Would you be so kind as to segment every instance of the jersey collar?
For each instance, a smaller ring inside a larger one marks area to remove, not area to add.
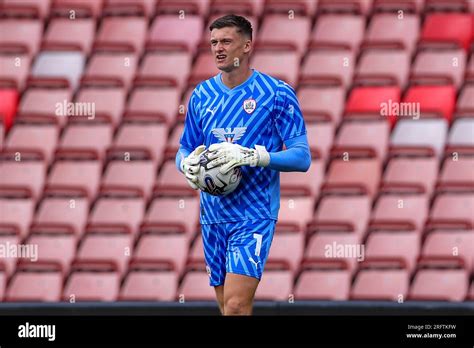
[[[243,83],[232,88],[227,87],[222,81],[222,73],[219,73],[219,74],[215,76],[216,81],[220,88],[225,92],[232,92],[243,89],[244,88],[251,83],[257,74],[257,71],[254,69],[250,69],[252,70],[252,74]]]

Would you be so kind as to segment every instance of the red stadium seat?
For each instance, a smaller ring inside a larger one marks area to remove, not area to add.
[[[257,47],[259,44],[268,45],[275,45],[279,47],[285,46],[291,48],[296,49],[301,56],[305,51],[309,37],[311,24],[309,18],[301,16],[289,18],[288,13],[284,14],[270,14],[265,16],[258,36]]]
[[[409,294],[409,300],[453,301],[462,301],[466,298],[468,291],[469,275],[465,268],[449,268],[449,263],[442,266],[431,265],[432,261],[427,264],[422,263],[419,270],[416,273],[412,282]],[[442,260],[443,264],[447,262]],[[431,267],[429,268],[420,268],[423,267]]]
[[[280,199],[280,203],[279,218],[277,225],[277,229],[285,230],[300,231],[305,231],[307,223],[311,220],[313,214],[314,204],[314,197],[285,197]]]
[[[342,124],[335,140],[335,146],[344,147],[360,147],[371,148],[376,152],[377,156],[380,160],[384,161],[387,152],[389,139],[390,129],[389,125],[384,119],[359,122],[346,122]]]
[[[335,2],[331,0],[319,0],[319,4],[318,9],[322,12],[337,12],[337,13],[341,12],[354,13],[366,15],[369,13],[372,7],[373,0],[339,0]]]
[[[93,105],[95,114],[91,116],[90,114],[82,118],[87,118],[89,122],[93,119],[95,120],[95,116],[99,116],[106,115],[107,119],[110,120],[115,127],[121,122],[122,117],[125,107],[125,102],[127,93],[125,89],[121,88],[82,88],[78,93],[75,100],[76,103],[88,103],[84,105]]]
[[[327,175],[325,183],[322,188],[323,193],[339,192],[346,193],[366,193],[373,197],[376,194],[381,176],[381,162],[376,158],[357,158],[357,153],[360,148],[341,148],[336,151],[342,153],[342,159],[336,159],[331,162]]]
[[[189,80],[189,84],[195,85],[199,83],[204,80],[206,80],[219,73],[219,71],[215,65],[215,57],[211,53],[206,51],[207,52],[201,52],[196,59],[196,61],[193,66]]]
[[[32,227],[30,236],[27,240],[27,244],[33,245],[37,245],[38,251],[38,262],[55,263],[59,264],[64,274],[68,273],[70,265],[75,256],[77,240],[77,236],[72,229],[65,228],[61,226],[36,225]]]
[[[47,88],[32,88],[26,90],[22,97],[18,110],[19,114],[29,116],[33,118],[36,116],[41,116],[51,118],[55,118],[61,126],[65,125],[68,118],[68,105],[72,100],[72,92],[70,89],[62,88],[55,89]]]
[[[172,15],[160,15],[155,18],[148,32],[147,44],[148,48],[164,50],[172,50],[189,51],[193,56],[195,52],[203,31],[203,20],[200,16],[189,14],[183,20],[174,14]],[[174,30],[176,27],[180,27],[179,31]]]
[[[129,161],[118,160],[110,161],[103,176],[102,185],[129,188],[135,188],[141,190],[147,198],[151,196],[155,179],[156,165],[153,161],[146,159],[133,159]]]
[[[137,115],[153,116],[169,125],[175,124],[178,109],[177,105],[179,104],[180,92],[177,88],[171,87],[165,87],[163,88],[137,88],[133,90],[127,106],[127,113]]]
[[[422,257],[440,257],[459,256],[465,261],[466,269],[470,270],[474,269],[474,230],[458,230],[454,231],[450,230],[436,230],[428,234],[423,245],[422,253]]]
[[[471,228],[474,224],[474,216],[472,212],[474,208],[474,194],[467,192],[458,194],[446,192],[435,197],[430,214],[430,219],[428,222],[431,227],[443,227],[448,228],[452,227],[459,228]]]
[[[120,277],[117,271],[117,266],[112,262],[77,262],[73,263],[73,271],[70,275],[65,284],[63,294],[63,300],[72,303],[79,301],[116,301],[119,293],[120,281]]]
[[[161,196],[197,196],[197,191],[193,190],[186,181],[185,177],[179,174],[174,160],[170,160],[163,163],[161,170],[157,178],[157,181],[155,189],[155,193]]]
[[[120,274],[124,274],[129,261],[131,258],[133,250],[133,237],[130,229],[111,225],[107,226],[105,223],[100,225],[90,225],[87,229],[85,234],[78,248],[76,257],[76,261],[86,262],[97,261],[108,261],[112,260],[117,266],[117,270]]]
[[[383,185],[395,187],[396,185],[415,188],[420,186],[427,194],[431,194],[434,188],[438,173],[438,169],[439,163],[437,157],[419,157],[415,158],[399,157],[397,157],[390,159],[385,170],[383,181]]]
[[[190,53],[184,52],[161,52],[150,52],[144,56],[143,60],[137,73],[136,83],[142,84],[159,85],[167,85],[176,86],[179,91],[183,91],[187,83],[187,78],[190,72],[192,57]],[[180,67],[180,69],[175,69],[176,65]]]
[[[320,87],[315,87],[300,85],[297,95],[299,100],[300,105],[305,121],[320,120],[331,121],[335,124],[338,124],[341,118],[344,107],[345,93],[343,88],[334,86]]]
[[[145,224],[141,229],[141,234],[136,246],[134,253],[134,261],[141,262],[143,261],[148,262],[166,262],[171,264],[177,276],[180,276],[184,270],[189,250],[188,249],[188,237],[183,233],[176,232],[166,233],[166,231],[154,231],[154,224]]]
[[[283,0],[269,0],[265,3],[265,7],[264,9],[266,13],[280,13],[291,14],[295,15],[299,14],[311,17],[316,13],[317,7],[317,1],[309,0],[295,0],[291,1]]]
[[[264,9],[265,0],[242,0],[237,2],[233,1],[225,0],[215,0],[212,5],[211,9],[211,13],[218,13],[221,17],[229,13],[238,13],[247,14],[253,16],[260,17]]]
[[[213,287],[209,286],[209,277],[205,270],[204,265],[200,265],[198,269],[191,268],[184,276],[178,289],[177,297],[180,302],[193,301],[215,301],[215,292]]]
[[[14,188],[19,186],[28,188],[31,192],[34,198],[38,198],[41,195],[45,181],[46,175],[47,165],[44,160],[42,153],[36,150],[28,149],[22,149],[17,151],[13,149],[3,151],[0,157],[0,169],[1,185],[4,187]]]
[[[297,52],[289,51],[283,51],[263,50],[264,49],[255,51],[252,60],[252,65],[256,70],[282,80],[294,88],[295,88],[297,83],[299,70],[299,56]]]
[[[86,151],[92,151],[97,154],[97,157],[101,159],[105,158],[105,150],[112,144],[113,132],[113,126],[106,120],[101,119],[94,122],[87,122],[83,120],[80,122],[70,122],[63,132],[59,145],[60,151],[75,151],[79,150]]]
[[[41,20],[29,19],[3,19],[0,22],[0,32],[9,34],[0,36],[0,51],[2,51],[15,48],[17,50],[21,49],[23,52],[27,52],[30,56],[34,56],[38,51],[40,46],[43,27],[43,23]]]
[[[375,204],[372,216],[373,221],[383,221],[387,220],[394,221],[401,223],[409,223],[414,225],[417,231],[421,231],[428,216],[429,206],[429,197],[424,194],[417,194],[398,192],[394,191],[380,196]]]
[[[405,12],[409,12],[420,13],[424,8],[425,0],[383,0],[379,1],[375,0],[373,4],[373,12],[397,12],[401,10]]]
[[[33,116],[35,117],[22,118],[18,118],[16,124],[11,130],[4,148],[17,150],[35,148],[43,153],[46,163],[50,163],[57,145],[60,130],[55,120],[50,118],[44,119]]]
[[[315,85],[322,85],[341,86],[345,89],[347,89],[351,82],[355,64],[355,58],[353,53],[349,51],[318,50],[310,52],[306,58],[302,68],[300,81],[303,85],[308,84]]]
[[[136,235],[143,218],[145,210],[145,203],[143,193],[140,189],[129,187],[104,186],[101,190],[100,195],[89,215],[89,223],[99,225],[103,224],[107,225],[111,224],[125,227],[129,229],[132,235]]]
[[[335,125],[330,122],[312,122],[310,123],[306,123],[307,136],[310,149],[313,158],[321,158],[324,162],[329,156],[329,151],[332,146],[335,130]]]
[[[55,190],[54,188],[48,188],[43,196],[34,219],[34,224],[41,226],[56,226],[60,227],[59,234],[68,234],[70,229],[63,226],[71,227],[72,231],[77,237],[81,236],[85,228],[89,211],[90,204],[84,191],[78,190],[67,190],[67,188],[60,188]],[[50,233],[47,229],[46,232]]]
[[[86,151],[79,151],[65,150],[59,152],[56,156],[56,161],[52,166],[48,178],[48,186],[60,186],[70,188],[77,188],[77,187],[85,189],[89,198],[93,198],[95,197],[99,187],[102,168],[102,164],[98,159],[97,153]]]
[[[117,45],[124,45],[129,47],[133,47],[134,51],[141,55],[142,49],[143,51],[147,30],[147,23],[144,17],[129,16],[127,17],[105,17],[97,34],[95,45],[98,46],[103,46],[107,47]]]
[[[155,228],[161,227],[161,231],[184,231],[189,241],[192,240],[196,232],[199,219],[199,200],[188,197],[186,198],[170,197],[168,198],[157,198],[152,201],[144,220],[145,224],[153,224]]]
[[[287,262],[293,274],[296,272],[303,258],[304,250],[304,241],[305,237],[304,233],[298,232],[286,232],[277,230],[274,235],[271,248],[271,252],[269,254],[268,261],[283,261]]]
[[[3,219],[3,212],[9,212],[5,207],[5,200],[2,196],[0,199],[0,216],[2,217],[0,225],[0,244],[5,250],[12,245],[18,245],[23,239],[26,234],[20,235],[20,227],[9,223],[10,221]],[[11,254],[6,254],[2,259],[0,263],[1,274],[3,275],[5,281],[4,285],[6,285],[6,281],[10,275],[14,273],[18,258]]]
[[[411,82],[419,84],[452,84],[457,88],[459,88],[463,82],[464,78],[466,55],[464,51],[460,49],[456,49],[454,50],[444,50],[440,52],[423,51],[418,54],[413,64],[411,72]]]
[[[23,90],[29,73],[32,58],[23,53],[2,54],[0,56],[0,86],[3,88],[17,88],[19,90]],[[15,101],[14,105],[16,106],[16,101],[18,98],[17,91],[9,90],[2,90],[0,92],[3,94],[7,91],[7,93],[15,93]],[[2,114],[4,109],[3,103],[11,98],[6,95],[2,95]],[[12,118],[14,113],[9,117]]]
[[[14,121],[15,113],[16,115],[17,106],[19,95],[17,91],[12,89],[0,89],[0,120],[4,125],[7,132]],[[2,67],[0,61],[0,68]]]
[[[68,18],[54,18],[50,21],[43,40],[43,44],[47,46],[69,47],[76,47],[86,54],[90,53],[94,39],[96,24],[92,18],[78,18],[71,20]]]
[[[329,261],[324,262],[319,260],[315,261],[307,260],[302,266],[301,270],[295,284],[294,291],[294,297],[296,301],[301,300],[330,300],[335,301],[348,300],[350,291],[351,276],[345,265],[337,262],[333,263]]]
[[[319,17],[312,33],[311,34],[311,47],[316,48],[320,47],[339,48],[345,49],[357,52],[364,35],[365,18],[362,16],[347,14],[327,14]]]
[[[313,160],[308,171],[304,173],[298,172],[281,172],[280,177],[280,181],[281,195],[284,196],[307,195],[314,197],[317,196],[324,177],[324,172],[323,163],[317,160]]]
[[[290,266],[285,263],[287,262],[271,261],[269,259],[265,266],[265,270],[255,294],[255,300],[287,301],[290,299],[293,285],[293,272],[288,267]]]
[[[125,301],[175,301],[178,282],[178,274],[167,268],[163,263],[157,262],[136,262],[130,265],[130,271],[125,278],[120,293],[120,300]]]
[[[365,48],[392,48],[405,49],[410,55],[416,46],[417,40],[419,35],[420,19],[418,15],[407,13],[403,13],[403,20],[399,19],[398,13],[382,13],[378,14],[375,14],[369,24],[363,46]]]
[[[449,157],[445,160],[439,176],[438,184],[445,188],[454,187],[466,187],[466,189],[474,187],[474,158],[465,156],[461,156],[454,160]]]
[[[314,215],[314,220],[310,231],[326,230],[345,231],[354,231],[360,240],[363,234],[364,234],[369,222],[371,207],[371,198],[366,195],[348,195],[344,196],[332,195],[327,196],[323,196]]]
[[[312,235],[308,241],[305,253],[305,259],[313,259],[317,261],[324,262],[328,261],[341,262],[345,263],[348,269],[352,271],[356,268],[356,263],[364,260],[365,255],[358,235],[351,232],[328,232],[322,231]]]
[[[415,269],[418,257],[420,253],[420,245],[421,239],[420,234],[413,230],[396,229],[392,230],[385,229],[381,227],[381,229],[370,233],[366,242],[366,261],[374,260],[389,261],[392,259],[401,259],[407,271],[410,272]]]
[[[387,87],[357,87],[352,90],[347,100],[345,112],[347,116],[354,116],[352,117],[362,116],[366,117],[371,116],[379,118],[382,116],[390,120],[392,124],[395,122],[393,111],[390,105],[395,104],[400,102],[401,91],[399,87],[393,86]],[[386,109],[382,106],[386,106]]]
[[[43,19],[49,16],[50,8],[52,0],[4,0],[2,4],[2,12],[7,16],[20,13],[26,16],[37,17]]]
[[[180,146],[180,140],[184,130],[184,123],[178,123],[172,130],[167,142],[166,146],[165,153],[166,156],[171,155],[172,158],[174,158]]]
[[[428,15],[424,23],[420,39],[422,46],[437,46],[442,45],[444,48],[446,45],[455,46],[468,50],[471,37],[472,19],[470,14],[454,13],[434,13]]]
[[[104,0],[54,0],[52,7],[52,12],[59,15],[69,15],[70,11],[75,11],[78,15],[85,16],[91,16],[95,18],[99,17],[103,8]]]
[[[350,298],[354,300],[370,300],[395,301],[404,302],[407,295],[409,287],[409,273],[403,269],[390,269],[366,268],[359,271],[356,276],[351,291]]]
[[[379,50],[373,49],[364,51],[358,64],[354,79],[355,83],[363,85],[396,85],[403,89],[405,88],[408,81],[408,77],[410,68],[410,56],[408,52],[404,50]]]
[[[104,6],[103,12],[107,15],[130,15],[128,16],[137,15],[144,15],[151,18],[154,13],[156,0],[138,0],[131,3],[130,0],[107,0]]]
[[[123,52],[102,52],[98,51],[89,58],[89,62],[82,79],[82,84],[90,86],[107,86],[122,87],[127,90],[131,87],[132,81],[135,76],[135,71],[138,64],[138,57],[132,52],[127,51]]]
[[[187,14],[197,14],[205,18],[210,8],[211,0],[162,0],[157,2],[156,7],[156,11],[160,14],[179,13],[179,11],[183,11]]]
[[[32,263],[23,263],[18,266],[17,271],[11,278],[6,295],[6,301],[16,301],[25,302],[30,301],[53,302],[60,301],[61,297],[63,278],[63,274],[60,267],[54,263],[30,262]]]

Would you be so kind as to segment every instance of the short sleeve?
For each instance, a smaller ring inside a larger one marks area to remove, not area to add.
[[[306,129],[302,113],[294,89],[286,83],[282,83],[277,92],[274,111],[276,128],[280,136],[283,141],[305,134],[306,134]]]
[[[199,94],[197,88],[193,91],[188,104],[187,113],[185,119],[185,125],[183,133],[180,140],[180,144],[184,147],[193,150],[198,146],[202,144],[204,138],[201,125],[199,113],[200,101]]]

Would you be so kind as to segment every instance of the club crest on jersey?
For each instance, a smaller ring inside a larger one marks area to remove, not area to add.
[[[232,128],[216,128],[211,131],[215,137],[219,139],[222,142],[227,142],[231,143],[235,142],[241,138],[244,134],[246,131],[247,127],[237,127],[232,130]]]
[[[251,98],[249,99],[244,100],[243,105],[243,109],[244,109],[246,113],[250,114],[253,113],[256,108],[257,103],[256,102],[254,99]]]

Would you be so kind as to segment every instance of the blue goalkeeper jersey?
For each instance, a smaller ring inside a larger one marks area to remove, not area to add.
[[[190,151],[203,144],[208,148],[212,143],[228,141],[253,149],[255,145],[262,145],[270,152],[277,152],[282,150],[284,142],[292,138],[306,134],[306,130],[302,114],[293,88],[284,82],[253,69],[252,75],[243,83],[231,89],[224,85],[219,74],[199,84],[192,93],[188,106],[184,130],[180,142],[181,146]],[[277,220],[280,201],[280,191],[279,172],[268,168],[243,166],[241,183],[235,191],[225,196],[215,196],[201,191],[200,210],[200,223],[205,224],[224,223],[260,219],[272,219]]]

